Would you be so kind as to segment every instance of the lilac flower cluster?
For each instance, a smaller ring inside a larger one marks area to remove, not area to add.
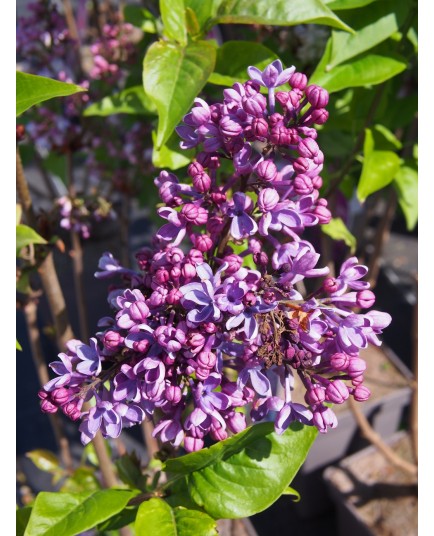
[[[40,393],[43,411],[54,412],[59,408],[74,419],[79,418],[83,444],[89,442],[100,428],[105,437],[117,437],[123,428],[153,418],[156,437],[192,452],[203,447],[206,435],[217,441],[244,429],[249,421],[274,420],[276,433],[283,433],[293,420],[317,427],[323,434],[338,424],[331,404],[341,404],[351,396],[358,401],[369,399],[369,391],[363,384],[366,365],[358,353],[369,344],[381,345],[378,336],[390,322],[390,315],[373,310],[360,314],[353,310],[371,308],[376,298],[363,279],[368,270],[354,256],[344,262],[337,277],[329,277],[329,268],[317,266],[321,256],[303,236],[304,229],[329,222],[331,214],[320,194],[323,154],[317,145],[314,126],[327,120],[328,93],[320,87],[308,84],[306,76],[275,61],[263,71],[249,67],[250,80],[225,90],[223,102],[210,105],[200,98],[177,129],[184,148],[198,148],[196,157],[182,182],[173,174],[163,170],[155,180],[163,205],[157,212],[166,221],[156,233],[151,247],[137,252],[138,272],[125,268],[108,252],[101,258],[96,278],[121,277],[123,285],[111,289],[108,300],[115,314],[100,320],[100,330],[88,345],[75,340],[52,366],[57,375]],[[296,401],[293,396],[296,381],[304,388],[304,398]],[[91,409],[82,412],[83,400],[94,400]],[[304,296],[302,282],[314,290]],[[261,92],[261,86],[269,90],[266,98]],[[229,162],[232,173],[223,172]]]
[[[99,222],[103,220],[116,218],[116,214],[109,203],[104,198],[96,196],[91,196],[84,198],[78,197],[72,198],[66,195],[56,199],[56,205],[59,211],[60,219],[60,226],[65,229],[74,231],[81,235],[82,239],[89,239],[91,232],[91,226],[93,222]]]

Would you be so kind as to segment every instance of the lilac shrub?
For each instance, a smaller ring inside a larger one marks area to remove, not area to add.
[[[195,161],[188,166],[187,176],[181,179],[171,172],[161,171],[155,181],[162,203],[157,212],[164,221],[149,246],[137,252],[138,271],[125,268],[109,253],[104,253],[95,276],[99,279],[115,277],[121,282],[112,286],[107,299],[114,313],[99,320],[100,331],[86,344],[75,339],[51,366],[57,377],[46,384],[40,395],[44,412],[62,411],[74,420],[80,420],[81,442],[88,443],[100,429],[104,437],[118,437],[122,429],[152,418],[155,425],[154,435],[176,447],[182,445],[187,452],[203,448],[207,435],[216,442],[242,430],[250,423],[273,419],[276,432],[281,435],[294,420],[317,428],[322,434],[337,426],[337,418],[331,406],[343,403],[351,397],[358,401],[368,400],[370,393],[364,385],[365,363],[358,353],[369,344],[380,345],[379,335],[392,319],[379,311],[357,312],[373,306],[375,298],[364,279],[368,271],[354,256],[345,261],[337,277],[330,277],[313,245],[306,238],[306,232],[318,225],[326,225],[332,217],[326,199],[320,197],[324,156],[318,144],[316,126],[327,122],[328,91],[308,83],[307,77],[292,67],[285,69],[277,59],[262,71],[253,66],[248,69],[250,79],[223,91],[223,101],[211,104],[198,97],[177,130],[183,149],[197,149]],[[294,398],[296,383],[303,388],[304,397]],[[91,408],[83,412],[83,402],[91,402]]]

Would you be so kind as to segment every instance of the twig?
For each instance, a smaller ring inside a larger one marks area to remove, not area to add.
[[[418,379],[418,304],[417,300],[413,310],[412,337],[412,341],[413,345],[412,350],[412,366],[414,377],[414,384],[410,408],[410,430],[413,454],[416,464],[418,461],[418,383],[417,385]],[[416,288],[416,296],[417,294],[417,286]]]
[[[129,227],[130,205],[130,199],[128,194],[124,193],[121,198],[120,217],[120,244],[121,262],[124,267],[128,268],[130,267],[129,244]]]
[[[92,441],[99,464],[102,476],[104,486],[109,488],[114,487],[118,485],[118,481],[114,471],[112,462],[107,452],[106,448],[105,441],[100,431],[98,431]]]
[[[150,461],[159,450],[159,445],[157,439],[153,437],[152,432],[153,434],[154,427],[152,422],[146,419],[141,425],[142,429],[143,437],[145,442],[148,455]]]
[[[349,400],[349,405],[363,436],[375,446],[385,457],[390,463],[411,475],[416,476],[418,471],[416,464],[408,462],[404,460],[392,450],[374,430],[358,405],[351,397]]]

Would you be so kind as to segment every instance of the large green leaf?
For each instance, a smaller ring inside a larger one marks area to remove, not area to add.
[[[164,33],[168,38],[178,42],[179,43],[184,46],[187,42],[187,38],[185,14],[184,0],[160,0],[160,10],[164,28]]]
[[[172,133],[172,134],[165,144],[158,149],[156,145],[156,133],[154,130],[152,133],[153,144],[152,163],[156,168],[176,170],[189,164],[193,160],[195,153],[194,149],[184,150],[180,148],[180,139],[176,132]]]
[[[222,2],[222,0],[184,0],[184,4],[186,8],[191,9],[194,13],[197,21],[202,32],[206,31],[208,26],[207,22],[211,23],[211,19],[216,15],[218,7]]]
[[[332,218],[330,222],[325,225],[321,225],[322,232],[329,236],[334,240],[339,241],[344,241],[345,243],[350,249],[351,255],[355,252],[357,244],[356,238],[354,236],[348,229],[345,224],[341,218]]]
[[[135,86],[126,89],[118,93],[108,96],[86,108],[83,114],[85,116],[108,116],[121,113],[127,114],[150,115],[156,115],[157,111],[152,101],[145,95],[143,86]]]
[[[363,7],[370,4],[374,2],[378,2],[378,0],[324,0],[324,2],[331,10],[336,11],[353,9]]]
[[[418,220],[418,174],[416,170],[408,166],[402,166],[398,171],[394,179],[394,183],[398,198],[398,202],[402,210],[406,220],[407,228],[410,231],[414,229]]]
[[[29,521],[24,534],[26,536],[73,536],[90,529],[124,509],[128,502],[137,492],[126,490],[107,489],[99,491],[88,491],[81,493],[42,492],[37,495]]]
[[[217,536],[216,521],[206,514],[196,510],[191,510],[181,507],[171,508],[168,503],[161,499],[153,498],[148,501],[142,503],[139,508],[137,515],[135,526],[136,534],[142,536]]]
[[[274,423],[262,423],[253,426],[238,434],[211,447],[166,462],[166,471],[185,476],[185,493],[173,498],[175,503],[179,498],[178,504],[184,504],[185,500],[192,500],[214,518],[240,518],[263,511],[276,501],[288,486],[301,466],[317,434],[316,428],[294,423],[280,436],[274,432]]]
[[[270,63],[279,58],[275,53],[266,47],[259,43],[244,41],[228,41],[218,48],[215,69],[209,79],[209,83],[226,86],[231,86],[236,82],[244,81],[248,78],[247,69],[252,64],[262,70]]]
[[[379,84],[395,76],[405,70],[406,66],[406,62],[390,56],[375,54],[370,54],[354,59],[330,69],[328,66],[328,60],[325,55],[330,52],[331,46],[328,44],[324,55],[315,71],[308,82],[319,85],[326,89],[331,93],[352,87],[359,87]]]
[[[404,20],[408,10],[408,4],[405,2],[397,2],[394,0],[388,0],[377,4],[373,10],[371,5],[364,9],[352,13],[352,17],[348,20],[351,26],[357,32],[354,34],[336,30],[332,32],[332,45],[331,54],[329,60],[329,68],[332,68],[355,56],[370,49],[385,40],[398,30]]]
[[[80,92],[87,91],[79,86],[62,82],[41,76],[24,73],[17,71],[16,74],[16,115],[18,116],[32,106],[55,97],[68,96]]]
[[[325,5],[319,0],[258,0],[254,1],[250,0],[224,0],[217,12],[214,23],[255,24],[289,26],[307,23],[323,24],[348,31],[352,31],[351,28],[342,21]]]
[[[32,228],[28,226],[23,224],[16,225],[16,251],[18,257],[20,252],[23,248],[32,244],[47,244],[46,240],[37,233]]]
[[[396,175],[400,167],[400,159],[395,152],[386,150],[375,150],[373,133],[370,129],[366,129],[364,145],[364,155],[362,171],[357,190],[357,195],[361,203],[371,194],[383,188],[392,182]]]
[[[144,89],[149,98],[153,101],[158,111],[159,119],[157,137],[157,147],[160,148],[168,139],[182,118],[188,111],[196,97],[205,84],[214,68],[216,53],[215,47],[208,42],[202,41],[191,43],[184,47],[171,43],[161,41],[153,44],[148,50],[144,59],[143,74]]]
[[[31,506],[26,506],[16,510],[16,536],[23,536],[31,514],[32,508]]]

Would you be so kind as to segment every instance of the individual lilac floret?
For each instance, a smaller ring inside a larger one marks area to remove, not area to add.
[[[267,88],[275,88],[287,83],[296,69],[294,66],[284,69],[283,68],[281,60],[276,60],[270,64],[261,72],[257,67],[252,66],[248,67],[247,71],[251,79],[257,81],[261,85]]]

